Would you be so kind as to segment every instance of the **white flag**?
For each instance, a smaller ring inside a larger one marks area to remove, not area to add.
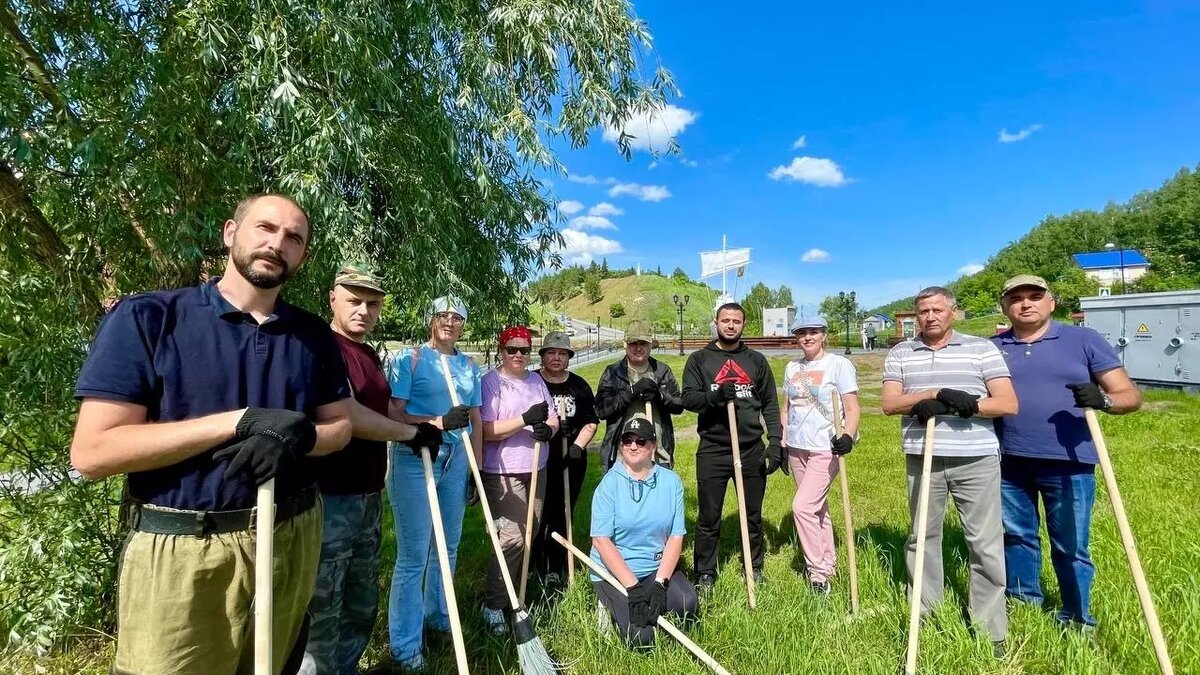
[[[725,251],[712,251],[700,253],[702,269],[700,278],[705,278],[744,266],[750,262],[750,248],[740,248],[738,249],[729,249]]]

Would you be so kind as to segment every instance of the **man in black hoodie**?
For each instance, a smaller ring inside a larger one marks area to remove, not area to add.
[[[763,552],[761,511],[767,476],[778,468],[782,457],[780,418],[774,377],[766,357],[741,342],[746,313],[738,303],[727,303],[718,308],[716,318],[717,338],[689,357],[684,368],[682,397],[684,408],[698,413],[697,485],[699,510],[694,547],[694,563],[698,589],[707,590],[715,583],[721,517],[726,488],[733,475],[732,443],[726,404],[733,400],[741,456],[747,523],[755,582],[762,581]],[[765,449],[762,440],[765,422],[768,444]]]
[[[619,433],[625,422],[635,414],[644,414],[648,404],[659,441],[654,462],[672,469],[675,444],[671,416],[682,413],[684,409],[676,379],[669,366],[650,357],[653,338],[648,324],[638,319],[630,322],[625,331],[626,357],[606,368],[601,377],[595,397],[596,416],[606,421],[606,431],[601,447],[601,462],[604,472],[617,460]]]

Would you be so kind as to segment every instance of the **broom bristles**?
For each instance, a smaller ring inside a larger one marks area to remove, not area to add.
[[[551,658],[540,638],[534,633],[529,615],[523,610],[516,613],[513,620],[513,632],[518,642],[517,647],[518,660],[523,675],[554,675],[559,672],[560,665]]]

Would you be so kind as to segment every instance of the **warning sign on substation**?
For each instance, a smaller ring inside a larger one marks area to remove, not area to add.
[[[1138,325],[1134,336],[1135,340],[1149,340],[1153,337],[1149,326],[1143,322]]]

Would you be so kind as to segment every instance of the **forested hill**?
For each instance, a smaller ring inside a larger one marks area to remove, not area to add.
[[[1063,215],[1048,216],[1024,236],[1004,247],[988,260],[983,271],[956,279],[947,285],[958,295],[959,304],[969,315],[984,314],[994,311],[1003,281],[1013,275],[1027,273],[1037,274],[1048,280],[1058,299],[1060,312],[1064,313],[1078,309],[1078,298],[1096,294],[1098,285],[1086,277],[1072,261],[1072,253],[1103,250],[1104,243],[1111,242],[1122,248],[1138,248],[1147,255],[1151,263],[1151,272],[1129,285],[1140,291],[1174,290],[1200,287],[1200,169],[1183,169],[1157,189],[1139,193],[1123,204],[1110,204],[1100,211],[1082,210]],[[891,314],[898,309],[912,308],[911,296],[868,311]]]

